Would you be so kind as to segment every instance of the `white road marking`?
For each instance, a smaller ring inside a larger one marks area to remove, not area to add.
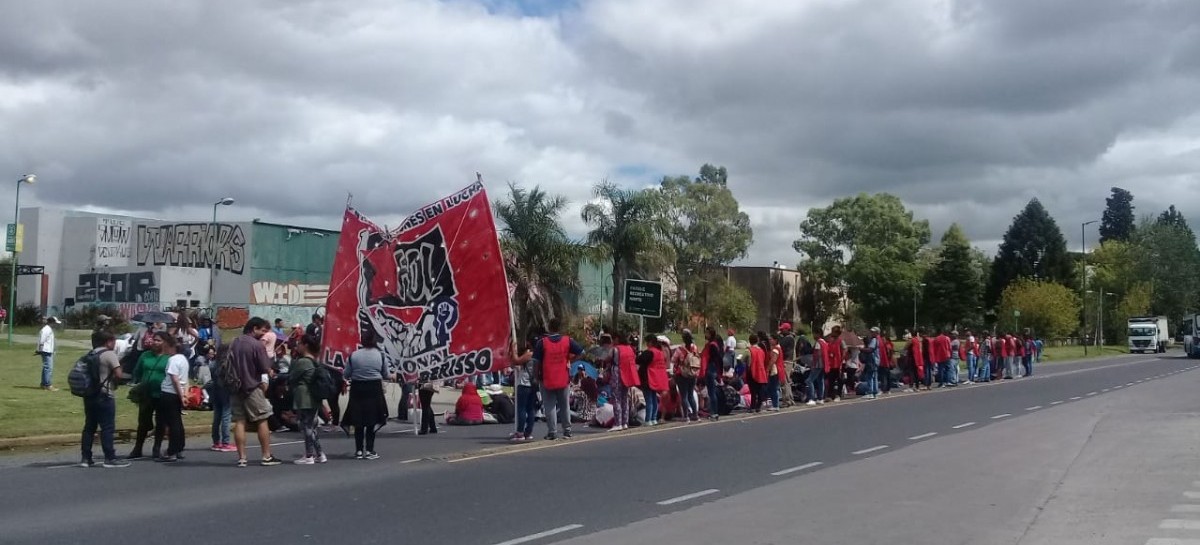
[[[1151,538],[1146,543],[1146,545],[1200,545],[1200,539],[1190,539],[1168,538]]]
[[[1126,387],[1134,385],[1134,383],[1132,382],[1130,382],[1125,385]]]
[[[401,461],[400,464],[407,464],[414,463],[422,461],[422,460],[423,459],[420,458],[416,459],[412,459]]]
[[[1010,413],[1004,413],[1002,414],[996,415],[991,417],[991,419],[1000,419],[1012,416]]]
[[[46,469],[61,469],[66,468],[79,467],[80,463],[73,463],[69,464],[50,466],[46,467]]]
[[[923,439],[935,436],[938,432],[931,432],[927,433],[907,438],[914,441]]]
[[[1123,385],[1117,385],[1113,387],[1112,386],[1112,390],[1116,390],[1120,389],[1124,387]]]
[[[1110,391],[1110,389],[1106,388],[1101,390],[1101,393],[1106,393]]]
[[[516,545],[567,532],[575,530],[584,527],[580,524],[573,524],[557,528],[498,543],[495,545]]]
[[[790,468],[771,473],[772,476],[780,476],[813,468],[822,465],[822,462],[813,462],[802,465]]]
[[[975,425],[977,423],[975,422],[969,422],[961,424],[952,427],[952,429],[960,429]]]
[[[1187,491],[1183,492],[1183,494],[1186,498],[1191,499],[1200,499],[1200,492],[1194,491]]]
[[[879,445],[872,447],[852,452],[852,455],[861,455],[870,453],[889,448],[889,445]]]
[[[1093,396],[1097,395],[1097,393],[1096,391],[1092,391],[1092,392],[1087,393],[1086,396]]]
[[[1159,529],[1178,530],[1200,530],[1200,520],[1188,519],[1167,519],[1160,522]]]
[[[1032,411],[1037,410],[1042,408],[1042,406],[1040,405],[1035,405],[1037,406],[1028,407],[1024,410],[1028,411]]]
[[[1180,504],[1172,506],[1171,511],[1173,513],[1200,513],[1200,505],[1194,504]]]
[[[1054,406],[1055,405],[1059,405],[1065,402],[1061,400],[1058,401],[1055,401],[1050,403],[1050,405]]]
[[[720,490],[714,489],[709,489],[701,491],[657,502],[658,505],[665,506],[683,502],[698,498],[717,493]]]

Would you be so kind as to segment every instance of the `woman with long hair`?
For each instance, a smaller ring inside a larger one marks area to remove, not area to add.
[[[345,369],[345,375],[350,382],[350,391],[348,404],[341,424],[343,429],[354,428],[355,448],[355,459],[377,460],[379,456],[375,451],[375,442],[377,430],[387,424],[388,412],[383,386],[384,379],[391,379],[383,353],[378,349],[378,339],[372,331],[362,338],[362,347],[352,353]]]
[[[315,357],[320,351],[320,343],[315,338],[305,336],[297,343],[296,348],[299,357],[291,363],[288,379],[288,384],[293,396],[293,407],[297,412],[300,427],[304,438],[305,456],[296,460],[294,464],[307,465],[327,462],[327,458],[321,446],[317,432],[317,412],[321,405],[321,400],[314,397],[313,390],[317,368]]]
[[[147,438],[157,427],[154,415],[161,390],[160,386],[165,375],[167,359],[160,354],[160,333],[151,332],[139,342],[144,349],[139,356],[132,373],[134,385],[131,389],[131,396],[137,396],[138,422],[134,445],[126,459],[132,460],[144,457],[144,443]],[[157,440],[153,445],[151,454],[154,459],[160,457],[161,440]]]
[[[157,428],[155,434],[155,445],[160,446],[165,434],[168,439],[168,446],[165,454],[155,460],[162,462],[174,462],[181,458],[185,440],[185,433],[182,420],[183,400],[186,394],[186,388],[189,365],[186,357],[178,353],[178,342],[175,337],[166,333],[159,333],[160,352],[167,360],[165,376],[160,386],[161,390],[156,407]]]

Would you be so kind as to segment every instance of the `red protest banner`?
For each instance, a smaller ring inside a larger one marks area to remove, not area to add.
[[[509,292],[492,211],[481,181],[414,212],[396,229],[388,233],[348,206],[344,218],[328,294],[322,352],[328,362],[346,361],[365,335],[376,335],[389,366],[409,380],[437,381],[498,370],[508,366],[511,323]]]

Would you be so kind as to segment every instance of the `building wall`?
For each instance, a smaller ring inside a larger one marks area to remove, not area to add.
[[[800,273],[794,270],[766,267],[730,267],[729,272],[730,280],[748,290],[755,302],[758,311],[755,330],[768,331],[775,331],[780,324],[786,321],[796,324],[804,324],[799,311],[800,289]],[[810,329],[806,324],[805,329]]]
[[[314,313],[323,314],[339,236],[339,232],[256,222],[252,226],[253,251],[250,262],[250,284],[245,295],[250,315],[270,319],[281,318],[287,323],[307,324]]]

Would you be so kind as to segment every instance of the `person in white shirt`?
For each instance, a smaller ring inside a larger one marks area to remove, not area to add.
[[[48,391],[56,391],[57,389],[52,384],[52,376],[54,363],[55,341],[55,334],[52,326],[62,323],[55,317],[51,316],[44,319],[44,324],[39,334],[39,339],[35,354],[41,357],[42,365],[41,388]]]
[[[727,337],[725,341],[724,365],[725,369],[732,369],[736,364],[736,353],[738,342],[736,338],[734,329],[730,328],[727,331]]]
[[[189,363],[186,357],[178,353],[178,341],[174,336],[166,333],[157,333],[161,348],[161,355],[168,357],[166,373],[160,387],[161,391],[156,409],[157,428],[155,434],[155,444],[160,444],[164,435],[168,437],[168,447],[165,454],[156,460],[162,462],[174,462],[182,458],[181,454],[184,447],[185,437],[182,418],[183,402],[188,381]]]

